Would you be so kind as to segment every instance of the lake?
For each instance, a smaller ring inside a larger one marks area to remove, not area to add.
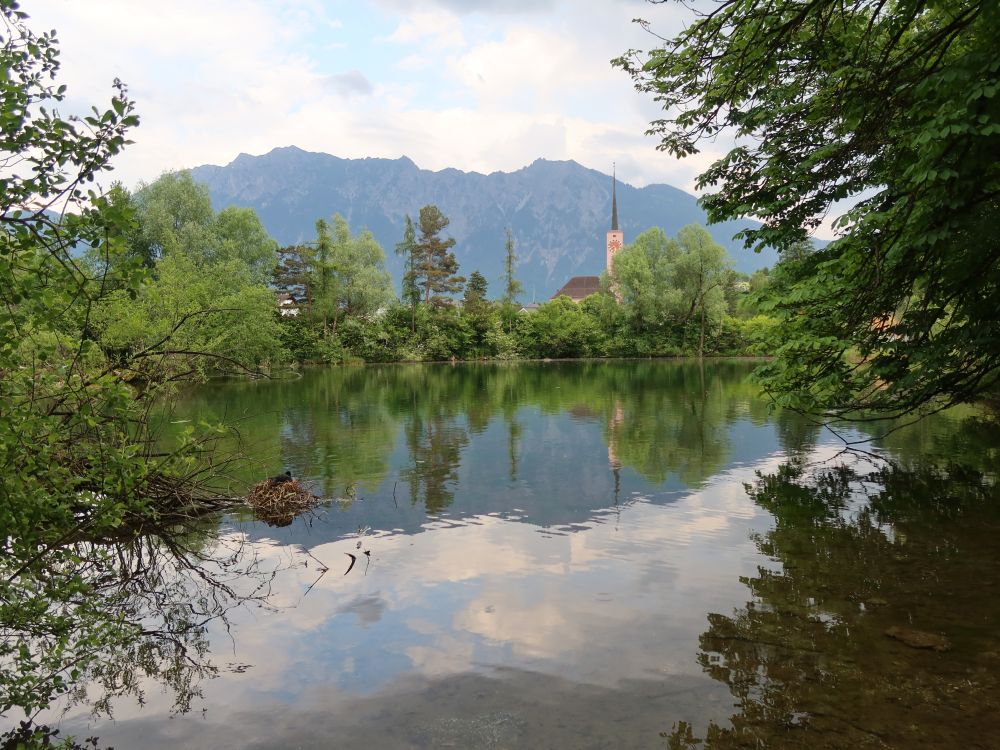
[[[1000,507],[994,483],[1000,437],[971,407],[955,409],[881,438],[887,427],[855,425],[833,434],[791,413],[774,412],[749,379],[752,361],[642,361],[398,366],[307,370],[297,379],[209,384],[179,397],[163,427],[170,434],[202,420],[232,423],[239,435],[221,447],[246,459],[223,468],[233,486],[245,487],[286,469],[327,502],[285,526],[268,526],[244,512],[204,519],[178,546],[201,561],[191,568],[165,560],[158,588],[179,580],[171,605],[197,626],[170,652],[136,650],[131,671],[114,679],[109,697],[94,685],[62,716],[63,733],[93,734],[116,748],[475,748],[998,747],[1000,740]],[[844,440],[868,439],[861,452],[844,452]]]

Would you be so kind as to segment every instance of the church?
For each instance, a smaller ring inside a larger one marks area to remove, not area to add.
[[[600,292],[600,276],[573,276],[550,299],[555,299],[560,296],[566,296],[578,303],[588,296]],[[606,271],[610,273],[614,256],[622,247],[624,243],[624,233],[619,229],[616,193],[616,176],[613,170],[612,187],[612,204],[611,227],[606,236]]]

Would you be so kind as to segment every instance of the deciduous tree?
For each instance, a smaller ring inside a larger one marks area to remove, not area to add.
[[[681,229],[676,239],[668,238],[659,227],[646,230],[615,256],[609,283],[617,293],[636,334],[662,333],[669,328],[681,328],[697,315],[699,319],[699,357],[703,354],[706,325],[720,323],[726,309],[724,287],[728,279],[729,258],[724,248],[716,243],[702,226],[690,225]]]
[[[339,320],[344,316],[369,316],[393,298],[391,280],[385,268],[385,253],[369,230],[365,230],[357,235],[352,235],[347,221],[337,213],[333,218],[332,235],[329,226],[323,219],[317,222],[317,238],[313,274],[313,285],[316,291],[317,314],[324,320],[324,333],[336,331]]]
[[[130,575],[104,541],[127,538],[131,521],[153,522],[167,505],[199,500],[193,484],[192,442],[156,447],[146,417],[162,393],[154,376],[142,389],[129,385],[143,371],[156,375],[152,363],[167,355],[167,341],[158,341],[120,361],[111,362],[90,335],[93,316],[112,288],[137,296],[145,273],[138,263],[122,262],[135,220],[132,202],[103,196],[92,186],[122,149],[138,119],[124,85],[117,81],[108,108],[82,117],[64,117],[65,87],[55,84],[60,65],[55,32],[34,34],[14,1],[0,0],[0,205],[0,525],[4,551],[0,556],[0,716],[15,707],[31,716],[142,640],[151,620],[131,617],[110,605],[125,602],[110,584]],[[151,670],[160,655],[151,643],[143,652],[143,669]],[[187,622],[200,618],[199,605],[187,599]],[[186,651],[183,636],[174,641],[177,655]],[[94,263],[80,263],[79,251],[89,252]],[[114,673],[114,680],[137,680],[139,676]]]
[[[714,241],[706,229],[698,225],[690,225],[681,229],[677,238],[682,252],[676,260],[673,276],[684,308],[682,323],[697,313],[700,322],[698,356],[703,357],[706,325],[710,322],[720,322],[726,310],[724,290],[730,272],[728,255],[723,247]]]
[[[246,265],[255,283],[264,284],[270,280],[276,261],[277,244],[268,234],[252,208],[228,207],[217,213],[212,208],[207,186],[194,181],[189,172],[166,172],[153,183],[141,186],[131,198],[135,209],[137,230],[129,236],[135,247],[134,254],[142,258],[148,266],[155,267],[156,261],[173,253],[182,253],[204,267],[232,259]]]
[[[253,208],[230,206],[222,210],[214,217],[213,228],[217,238],[212,255],[208,260],[212,263],[235,261],[246,266],[254,283],[264,285],[271,280],[277,257],[278,243],[270,237]]]
[[[661,137],[660,148],[680,158],[698,152],[701,139],[730,134],[736,144],[699,176],[698,187],[709,189],[703,202],[713,221],[749,215],[764,221],[763,226],[743,233],[749,247],[774,246],[785,253],[843,201],[855,203],[838,222],[841,237],[803,261],[775,308],[783,317],[783,339],[778,361],[765,369],[766,386],[780,402],[839,418],[862,408],[888,417],[973,398],[996,384],[1000,365],[1000,317],[995,313],[1000,292],[1000,246],[994,226],[1000,202],[1000,5],[993,0],[775,0],[725,0],[706,10],[677,36],[647,53],[632,51],[615,61],[665,108],[649,131]]]
[[[638,332],[659,331],[672,320],[681,306],[680,292],[675,283],[674,265],[682,252],[676,240],[668,239],[661,228],[651,228],[642,233],[615,255],[610,276],[610,283],[628,314],[634,330]]]

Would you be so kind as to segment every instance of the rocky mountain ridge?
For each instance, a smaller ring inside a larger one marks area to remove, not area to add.
[[[518,257],[516,274],[525,287],[524,301],[546,299],[572,275],[599,275],[605,264],[605,233],[610,226],[612,177],[574,162],[539,159],[518,171],[483,174],[450,168],[435,172],[421,169],[408,157],[347,159],[285,146],[260,156],[242,154],[226,166],[204,165],[191,170],[196,180],[207,184],[216,210],[231,205],[254,207],[271,235],[284,245],[313,240],[316,220],[340,212],[354,231],[368,227],[386,250],[388,268],[398,284],[403,267],[393,248],[401,239],[406,214],[415,219],[423,205],[434,203],[452,220],[447,232],[457,240],[455,250],[463,275],[479,269],[491,284],[490,296],[499,294],[507,226],[512,229]],[[627,242],[649,226],[660,226],[670,236],[686,224],[706,222],[694,196],[662,183],[639,188],[617,181],[619,221]],[[748,273],[776,262],[775,252],[750,253],[731,237],[750,222],[726,222],[709,228],[716,240],[727,247],[737,269]]]

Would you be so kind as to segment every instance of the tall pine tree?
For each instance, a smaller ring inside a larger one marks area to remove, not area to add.
[[[486,304],[486,299],[488,283],[485,277],[477,270],[471,274],[466,285],[463,300],[463,307],[471,312],[479,312]]]
[[[508,333],[512,333],[517,313],[516,308],[516,299],[523,290],[521,282],[514,277],[514,267],[516,263],[516,258],[512,230],[508,227],[506,231],[505,254],[505,271],[504,278],[505,284],[502,310]]]
[[[411,329],[415,331],[416,308],[420,300],[420,290],[417,283],[416,258],[415,252],[416,248],[416,237],[414,225],[409,215],[406,215],[404,233],[402,241],[395,246],[396,256],[405,256],[405,269],[402,281],[401,300],[411,308]]]
[[[523,292],[523,287],[520,281],[514,278],[514,267],[516,263],[516,256],[514,248],[514,243],[512,235],[512,231],[509,227],[506,231],[505,256],[505,283],[504,302],[508,304],[515,304],[517,296]]]
[[[425,304],[448,305],[449,301],[440,295],[455,293],[461,291],[465,278],[457,275],[459,264],[451,248],[456,244],[453,238],[441,239],[440,234],[451,222],[434,204],[421,208],[419,221],[420,237],[412,252],[415,258],[415,281],[423,286]]]
[[[330,235],[329,226],[325,220],[321,219],[316,222],[317,239],[312,272],[313,286],[315,293],[315,305],[314,312],[323,322],[323,337],[329,336],[329,321],[334,312],[335,304],[335,284],[333,262],[333,240]]]

